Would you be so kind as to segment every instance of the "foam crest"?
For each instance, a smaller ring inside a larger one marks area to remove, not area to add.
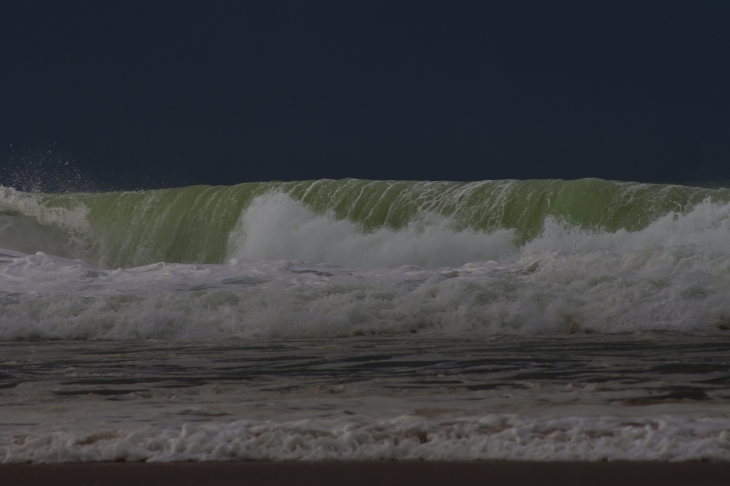
[[[431,214],[421,214],[420,219],[401,229],[381,228],[369,232],[349,220],[337,220],[333,214],[318,215],[286,194],[274,193],[259,197],[247,208],[229,238],[229,257],[256,260],[299,260],[357,267],[395,267],[403,265],[416,265],[428,268],[460,266],[470,262],[494,260],[517,252],[516,237],[514,230],[498,230],[488,233],[468,229],[460,231],[454,229],[450,219]]]

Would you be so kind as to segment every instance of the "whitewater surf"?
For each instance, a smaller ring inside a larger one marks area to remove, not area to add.
[[[730,360],[726,359],[730,314],[730,190],[720,187],[604,181],[600,179],[458,182],[365,181],[353,179],[243,184],[225,187],[196,186],[152,191],[42,194],[0,187],[0,401],[4,411],[0,440],[1,461],[33,461],[289,459],[668,459],[730,459],[730,424],[727,413]]]

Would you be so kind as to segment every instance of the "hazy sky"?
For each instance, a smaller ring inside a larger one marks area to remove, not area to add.
[[[53,154],[98,179],[113,171],[118,184],[229,184],[247,181],[353,177],[383,179],[611,178],[641,180],[730,177],[730,1],[512,1],[446,2],[309,1],[43,2],[26,0],[0,4],[0,162],[6,166],[28,157],[42,157],[51,143]]]

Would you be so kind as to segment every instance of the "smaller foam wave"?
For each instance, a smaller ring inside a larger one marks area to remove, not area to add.
[[[657,250],[682,247],[693,247],[702,252],[719,253],[730,253],[728,242],[730,235],[730,204],[718,204],[705,200],[686,213],[670,212],[654,221],[641,231],[629,231],[622,229],[614,232],[592,231],[569,226],[550,217],[546,219],[542,234],[522,247],[522,253],[566,250],[589,252],[614,252],[623,254],[656,248]]]
[[[471,263],[460,267],[431,270],[413,266],[393,268],[352,268],[295,261],[258,262],[233,260],[223,265],[156,264],[130,269],[104,270],[78,260],[69,260],[40,253],[26,256],[7,254],[0,263],[0,340],[55,339],[205,339],[286,337],[306,338],[415,333],[453,335],[496,334],[548,334],[579,330],[586,332],[630,332],[643,330],[708,331],[730,328],[730,256],[720,252],[704,252],[690,245],[672,248],[651,247],[624,253],[574,251],[528,252],[515,261]]]
[[[322,460],[536,460],[540,461],[661,460],[665,461],[730,460],[730,432],[725,418],[640,418],[584,417],[545,419],[504,415],[489,415],[482,418],[432,422],[407,415],[390,420],[358,421],[303,420],[291,422],[243,421],[229,423],[187,424],[180,429],[161,429],[154,427],[132,430],[110,428],[85,433],[60,431],[42,435],[0,436],[0,463],[34,462],[42,463],[116,461],[135,461]]]

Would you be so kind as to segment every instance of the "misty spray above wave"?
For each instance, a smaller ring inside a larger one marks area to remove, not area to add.
[[[30,194],[3,187],[0,193],[0,247],[6,247],[0,272],[0,336],[4,339],[94,339],[310,337],[411,333],[551,333],[574,329],[599,332],[650,330],[714,330],[730,326],[730,190],[617,182],[588,179],[575,181],[487,181],[478,183],[337,181],[244,184],[230,187],[193,187],[155,191],[90,194]]]

